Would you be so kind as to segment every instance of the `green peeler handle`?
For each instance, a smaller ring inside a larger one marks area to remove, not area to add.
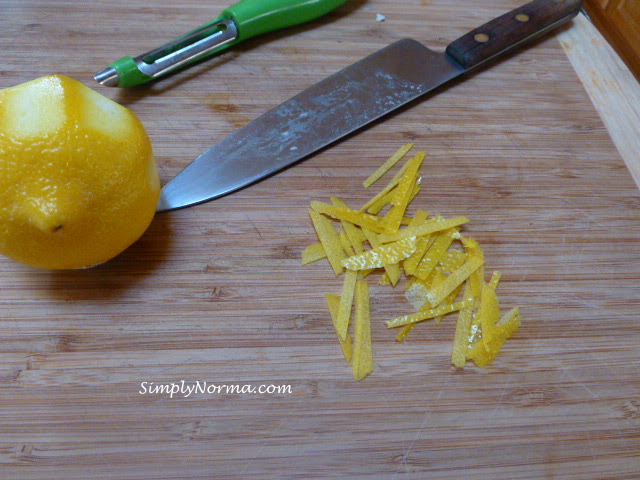
[[[234,43],[271,31],[304,23],[322,16],[343,4],[347,0],[243,0],[222,11],[222,17],[234,19],[238,30],[238,37]]]

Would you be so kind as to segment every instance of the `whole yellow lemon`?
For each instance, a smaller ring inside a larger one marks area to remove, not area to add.
[[[93,266],[113,258],[137,240],[148,227],[154,215],[160,192],[160,183],[150,141],[142,124],[132,112],[71,78],[55,75],[44,77],[0,91],[0,254],[35,267],[49,269],[73,269]]]

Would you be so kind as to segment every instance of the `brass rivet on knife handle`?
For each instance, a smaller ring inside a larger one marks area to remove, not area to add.
[[[446,49],[447,54],[466,69],[474,68],[527,42],[547,32],[574,17],[579,12],[582,5],[582,0],[535,0],[485,24],[454,41]]]

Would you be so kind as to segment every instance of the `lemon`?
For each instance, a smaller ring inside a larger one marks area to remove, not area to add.
[[[131,111],[69,77],[54,75],[44,77],[0,91],[0,254],[34,267],[49,269],[73,269],[93,266],[113,258],[137,240],[148,227],[154,215],[160,192],[160,183],[150,141],[142,124]]]

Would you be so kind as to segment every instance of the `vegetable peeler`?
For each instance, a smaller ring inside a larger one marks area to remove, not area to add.
[[[218,18],[194,30],[159,47],[134,58],[126,56],[114,62],[94,75],[94,79],[103,86],[116,87],[130,87],[142,84],[165,75],[179,68],[217,53],[239,42],[264,33],[307,22],[324,15],[343,4],[346,0],[242,0],[234,5],[223,10]]]

